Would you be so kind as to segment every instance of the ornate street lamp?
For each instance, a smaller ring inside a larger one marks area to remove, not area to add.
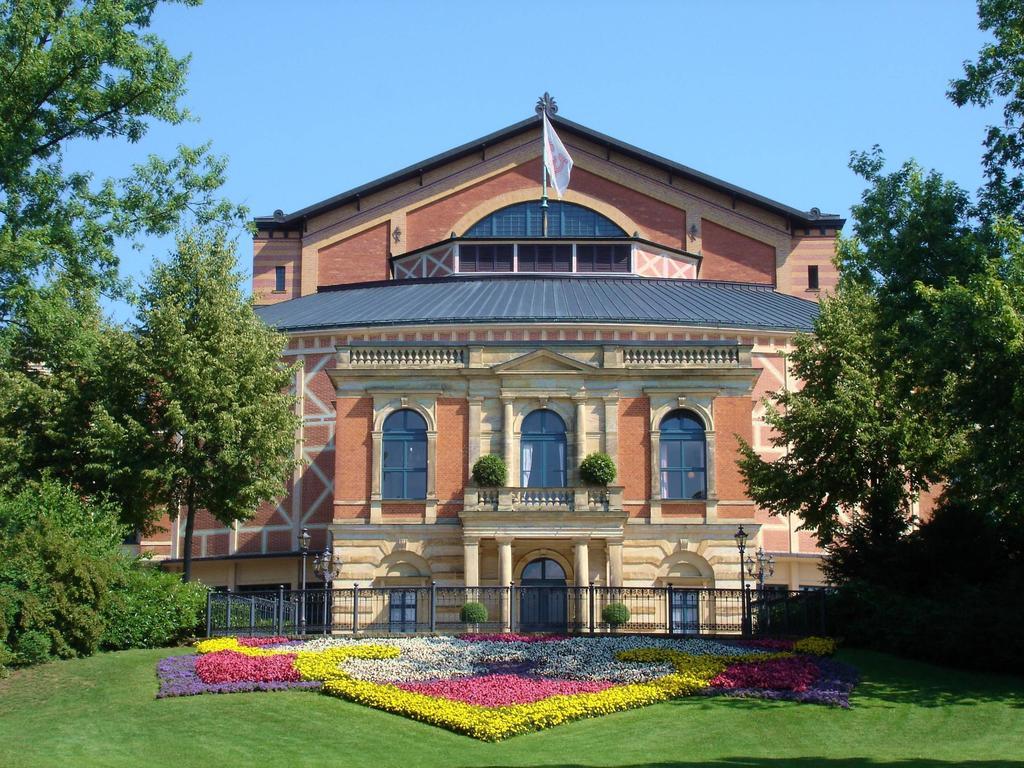
[[[340,575],[341,563],[335,556],[328,545],[322,553],[316,556],[313,567],[316,574],[322,579],[324,587],[323,604],[323,632],[326,636],[329,632],[329,624],[332,582]]]
[[[310,535],[307,528],[303,526],[299,539],[301,558],[301,586],[299,611],[300,621],[300,634],[306,635],[306,614],[305,610],[306,594],[306,559],[311,539]]]
[[[762,547],[759,547],[754,558],[747,556],[746,561],[747,571],[751,577],[757,580],[759,594],[764,592],[765,578],[774,575],[774,556],[765,552]]]
[[[746,586],[745,581],[745,553],[748,536],[741,524],[734,535],[734,539],[736,543],[739,553],[741,590],[741,605],[742,609],[741,632],[745,635],[749,634],[749,623],[747,613]]]

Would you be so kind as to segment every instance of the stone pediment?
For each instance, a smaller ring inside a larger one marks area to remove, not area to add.
[[[592,372],[600,370],[594,366],[579,361],[548,349],[540,349],[493,366],[491,370],[496,373],[506,374],[525,373],[535,374],[540,373],[550,374]]]

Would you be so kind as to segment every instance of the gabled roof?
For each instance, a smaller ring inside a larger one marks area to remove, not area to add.
[[[840,229],[846,221],[835,214],[824,214],[814,207],[809,211],[802,211],[639,148],[554,114],[551,122],[564,132],[576,134],[619,153],[654,165],[675,176],[700,183],[788,218],[794,228],[826,227]],[[417,178],[424,173],[463,157],[481,152],[488,147],[538,127],[541,116],[537,115],[520,122],[409,166],[403,169],[288,214],[256,217],[254,221],[258,227],[274,229],[293,229],[309,218],[356,201],[394,184]]]
[[[440,324],[457,325],[484,323],[634,323],[717,328],[810,331],[819,306],[813,302],[780,293],[770,286],[698,280],[655,279],[623,276],[580,276],[490,275],[351,284],[255,309],[265,323],[287,332],[366,327]]]

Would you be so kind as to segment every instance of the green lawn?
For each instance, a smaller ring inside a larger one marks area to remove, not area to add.
[[[169,650],[110,653],[83,660],[54,663],[19,673],[0,683],[0,766],[174,766],[360,766],[416,768],[423,766],[629,766],[633,768],[664,768],[668,766],[830,766],[1024,766],[1024,681],[954,671],[866,652],[844,651],[840,657],[860,667],[864,676],[848,711],[800,704],[693,698],[574,723],[492,745],[312,692],[248,693],[155,700],[155,663]]]

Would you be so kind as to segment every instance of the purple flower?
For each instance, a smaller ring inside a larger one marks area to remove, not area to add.
[[[315,689],[320,687],[320,682],[289,682],[281,681],[259,682],[239,682],[208,684],[203,682],[197,674],[195,664],[197,655],[181,655],[163,659],[157,663],[157,675],[160,682],[157,698],[197,695],[207,693],[227,693],[257,691],[276,691],[290,689]]]

